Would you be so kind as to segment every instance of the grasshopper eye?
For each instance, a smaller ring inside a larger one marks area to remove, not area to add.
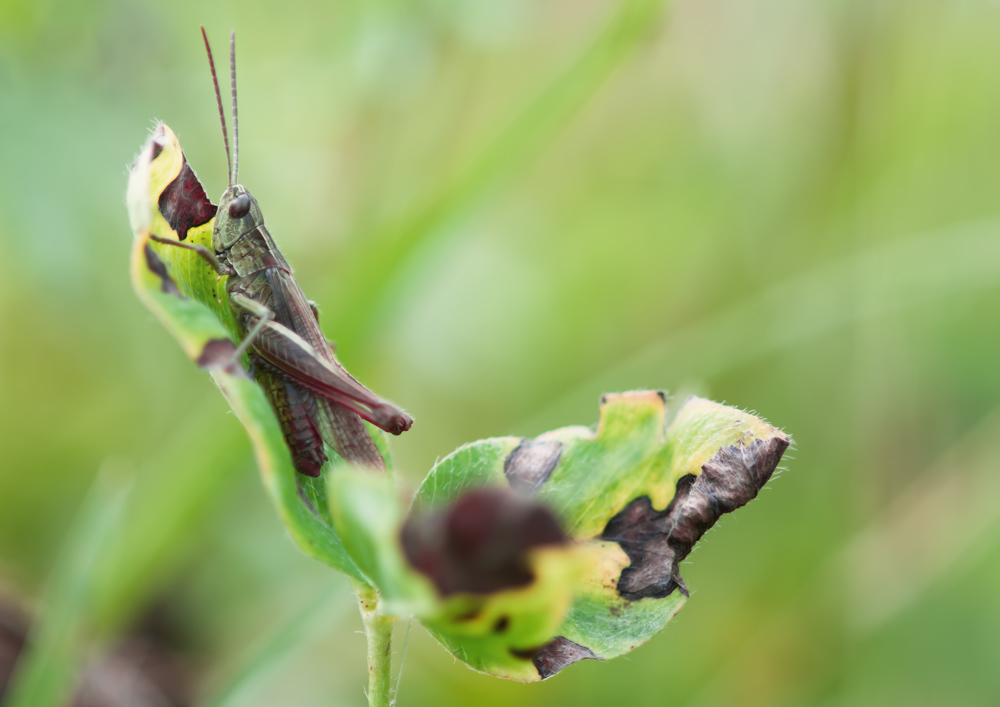
[[[232,218],[242,218],[249,212],[251,205],[251,201],[249,195],[244,193],[235,198],[229,207],[229,216]]]

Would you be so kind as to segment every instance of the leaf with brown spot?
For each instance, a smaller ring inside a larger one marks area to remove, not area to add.
[[[754,498],[771,476],[789,442],[788,437],[761,420],[739,410],[691,397],[667,427],[664,396],[655,390],[603,395],[600,421],[596,428],[570,427],[549,432],[533,440],[498,437],[463,446],[437,464],[421,486],[414,503],[415,513],[450,503],[470,489],[485,486],[510,486],[551,507],[571,536],[590,552],[587,569],[564,620],[547,642],[521,658],[537,680],[547,678],[573,662],[586,658],[610,659],[631,650],[659,632],[686,601],[687,591],[677,567],[697,541],[724,513],[731,512]]]

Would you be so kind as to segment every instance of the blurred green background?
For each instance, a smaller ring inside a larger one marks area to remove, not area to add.
[[[375,391],[405,406],[417,420],[412,431],[392,441],[399,471],[413,489],[435,460],[466,440],[596,422],[599,393],[639,387],[671,389],[673,410],[691,392],[755,411],[792,434],[797,444],[761,497],[707,536],[683,569],[693,597],[668,630],[624,659],[577,664],[544,684],[523,686],[477,675],[456,663],[415,624],[409,638],[398,705],[994,705],[1000,703],[1000,328],[1000,4],[994,0],[346,0],[339,2],[172,2],[2,0],[0,21],[0,585],[30,612],[75,595],[69,658],[98,666],[126,634],[152,636],[171,653],[194,697],[228,705],[364,705],[364,638],[347,582],[302,555],[286,536],[259,485],[246,436],[217,391],[133,296],[126,269],[131,238],[124,202],[127,167],[156,117],[171,125],[214,201],[225,187],[226,162],[198,24],[203,23],[221,55],[230,27],[238,31],[242,181],[259,199],[275,236],[348,368]],[[131,488],[121,516],[101,533],[74,519],[101,469],[102,479]]]

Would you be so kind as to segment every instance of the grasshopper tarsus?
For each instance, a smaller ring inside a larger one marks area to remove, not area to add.
[[[178,240],[163,238],[154,234],[150,234],[149,238],[154,241],[163,244],[181,248],[195,252],[207,262],[217,274],[217,280],[218,282],[223,274],[228,274],[228,267],[220,262],[215,253],[200,244],[190,244],[182,242]]]
[[[383,420],[382,424],[374,423],[382,429],[392,434],[397,436],[410,429],[413,423],[413,419],[407,414],[393,407],[392,412],[389,412],[387,417],[382,418]]]

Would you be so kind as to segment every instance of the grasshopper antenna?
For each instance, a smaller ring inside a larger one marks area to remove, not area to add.
[[[204,26],[201,26],[201,31],[210,64],[211,72],[217,101],[227,157],[227,165],[229,172],[229,186],[233,185],[233,169],[225,117],[221,100],[221,95],[212,53]]]
[[[238,121],[237,98],[236,75],[235,50],[235,30],[232,30],[230,41],[230,56],[231,78],[232,104],[232,110],[234,141],[233,144],[234,157],[232,175],[232,183],[238,183],[239,152],[238,143]]]

